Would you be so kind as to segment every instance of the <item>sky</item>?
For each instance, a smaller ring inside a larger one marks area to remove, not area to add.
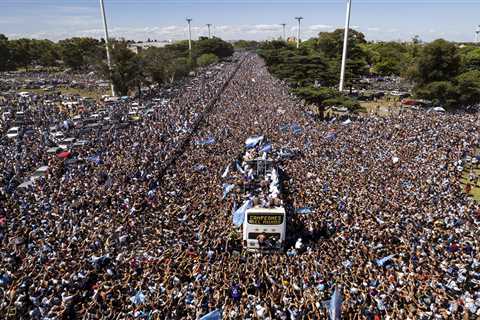
[[[266,40],[280,37],[282,33],[281,23],[287,23],[287,36],[295,36],[297,31],[297,23],[294,17],[299,16],[303,17],[301,25],[301,40],[315,36],[320,32],[343,28],[345,22],[346,0],[279,0],[275,1],[247,0],[213,0],[209,1],[199,0],[104,0],[110,37],[123,38],[135,40],[179,40],[188,38],[186,17],[192,18],[192,37],[204,36],[208,33],[206,24],[211,22],[213,34],[226,40],[246,39],[251,40]],[[480,0],[352,0],[351,27],[364,33],[368,40],[409,40],[417,34],[422,41],[431,41],[438,38],[461,42],[471,41],[475,40],[475,31],[480,23]],[[103,28],[99,0],[0,0],[0,32],[11,38],[29,37],[34,38],[56,40],[77,36],[103,37]]]

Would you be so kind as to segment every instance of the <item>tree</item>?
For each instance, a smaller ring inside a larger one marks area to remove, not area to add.
[[[271,72],[280,79],[284,79],[289,82],[295,87],[313,85],[316,83],[325,86],[329,86],[333,84],[332,79],[334,78],[331,73],[329,68],[328,61],[321,55],[317,54],[307,55],[308,54],[300,55],[293,55],[287,52],[282,58],[281,62],[270,67]]]
[[[462,66],[465,71],[474,70],[480,70],[480,48],[476,48],[476,49],[469,50],[466,54],[462,55]]]
[[[168,73],[169,65],[173,63],[174,58],[171,51],[167,50],[164,48],[151,47],[141,52],[140,57],[144,62],[146,75],[154,82],[160,85],[168,82],[170,77]]]
[[[10,41],[10,47],[11,61],[15,68],[22,67],[28,69],[32,62],[31,39],[21,38],[23,39],[14,40]]]
[[[182,57],[173,60],[171,64],[168,65],[167,70],[170,80],[171,83],[184,77],[188,75],[189,73],[193,68],[193,66],[190,59]]]
[[[120,95],[128,95],[129,91],[135,88],[138,88],[145,79],[143,62],[140,57],[127,48],[127,42],[116,42],[112,50],[112,67],[111,72],[108,68],[107,64],[103,62],[101,65],[101,72],[107,77],[111,79],[116,91]]]
[[[307,87],[302,87],[292,90],[296,95],[303,99],[308,103],[317,106],[319,110],[319,115],[320,119],[324,120],[325,107],[328,105],[324,104],[325,100],[337,98],[339,94],[336,90],[328,88],[319,88],[312,86],[305,86]]]
[[[66,66],[75,70],[89,69],[88,68],[96,65],[104,59],[106,58],[106,51],[102,42],[96,39],[83,37],[76,37],[59,41],[58,45],[60,50],[60,56]]]
[[[226,58],[232,55],[234,51],[233,46],[229,43],[224,41],[219,38],[214,37],[212,38],[200,37],[200,39],[194,42],[193,47],[193,57],[196,58],[200,57],[201,55],[210,53],[214,54],[221,59]]]
[[[218,58],[215,54],[211,53],[206,53],[197,58],[197,65],[202,67],[205,66],[218,62]]]
[[[373,72],[379,75],[386,76],[395,75],[399,76],[406,68],[408,64],[408,49],[406,44],[395,42],[382,42],[380,43],[370,43],[362,45],[362,47],[367,56],[367,62],[372,66]]]
[[[233,43],[234,48],[237,49],[254,49],[258,48],[259,44],[257,41],[239,40]]]
[[[423,86],[432,82],[437,82],[448,81],[457,76],[460,70],[460,56],[457,48],[455,44],[446,41],[442,39],[438,39],[433,42],[426,45],[421,51],[416,59],[415,72],[410,76],[415,83],[419,86]]]
[[[57,61],[60,57],[57,48],[56,44],[49,40],[31,40],[31,44],[30,48],[31,52],[32,62],[47,67],[56,65]]]
[[[322,105],[329,106],[344,107],[351,111],[357,111],[360,107],[360,105],[358,101],[342,95],[338,95],[337,97],[324,100]]]
[[[480,70],[472,70],[467,72],[460,75],[456,78],[458,91],[458,102],[461,106],[465,106],[477,104],[480,102]]]
[[[346,85],[352,90],[354,84],[358,82],[360,78],[368,73],[368,66],[367,62],[368,56],[361,46],[367,43],[366,42],[364,34],[354,30],[349,30],[348,44],[345,80]],[[338,29],[333,32],[320,32],[318,38],[314,46],[315,50],[321,52],[330,62],[331,72],[335,75],[338,82],[340,71],[343,47],[344,29]]]
[[[263,51],[285,49],[290,47],[289,44],[284,41],[278,40],[273,40],[271,41],[266,41],[262,42],[259,46],[259,49]]]
[[[338,59],[342,57],[344,34],[344,29],[337,29],[332,32],[320,32],[317,39],[315,48],[320,51],[328,58],[334,59]],[[348,56],[352,59],[365,59],[365,54],[360,46],[362,44],[366,43],[365,37],[363,33],[350,29],[348,39]]]
[[[8,70],[9,68],[11,58],[10,53],[9,43],[8,39],[5,35],[1,34],[0,35],[0,72]]]
[[[189,50],[188,39],[183,41],[176,42],[174,43],[166,46],[165,49],[171,52],[173,56],[178,57],[185,57],[185,58],[189,57]]]
[[[457,86],[449,81],[435,81],[420,87],[417,87],[415,91],[417,97],[430,100],[436,105],[440,105],[445,106],[450,108],[458,106],[458,99],[459,95]]]

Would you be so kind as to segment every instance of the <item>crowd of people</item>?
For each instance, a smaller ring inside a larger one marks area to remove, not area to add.
[[[474,319],[480,316],[480,262],[478,258],[480,207],[461,190],[461,167],[467,156],[475,156],[479,141],[479,115],[426,113],[421,111],[404,111],[383,117],[369,115],[350,122],[316,122],[288,92],[288,88],[270,75],[259,56],[243,52],[237,63],[227,63],[217,72],[204,72],[187,82],[168,103],[137,124],[125,128],[91,133],[84,138],[92,142],[78,150],[78,162],[69,165],[61,158],[45,153],[46,143],[38,133],[18,141],[3,139],[0,166],[0,262],[0,313],[9,319],[57,319],[61,318],[108,319],[198,319],[208,314],[226,319],[328,319],[329,301],[336,289],[342,297],[341,314],[348,319]],[[268,137],[274,149],[287,148],[300,151],[298,156],[282,165],[288,176],[288,202],[291,206],[287,228],[288,251],[268,254],[249,253],[241,248],[241,231],[232,224],[232,209],[238,198],[222,196],[225,167],[243,151],[246,138],[260,135]],[[12,177],[23,175],[41,165],[49,165],[48,175],[26,190],[12,185]],[[44,108],[35,117],[49,116],[41,101],[31,109]],[[110,108],[129,109],[127,102]]]

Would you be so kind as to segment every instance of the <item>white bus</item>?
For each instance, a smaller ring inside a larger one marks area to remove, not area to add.
[[[244,247],[248,250],[281,250],[285,242],[286,232],[286,214],[282,198],[282,183],[276,161],[269,159],[256,158],[246,162],[251,174],[255,177],[251,186],[251,190],[247,193],[253,196],[253,206],[246,210],[243,225],[243,241]]]
[[[261,249],[274,250],[282,250],[285,242],[286,226],[286,214],[283,206],[272,208],[254,207],[247,210],[244,223],[243,224],[243,241],[244,247],[248,250],[257,250]]]

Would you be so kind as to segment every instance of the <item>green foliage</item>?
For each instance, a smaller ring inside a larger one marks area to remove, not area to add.
[[[8,70],[9,68],[10,61],[11,57],[9,45],[8,38],[2,34],[0,34],[0,72]]]
[[[198,41],[193,42],[193,58],[197,58],[204,54],[212,53],[221,59],[226,58],[232,55],[234,51],[233,46],[229,43],[224,41],[219,38],[214,37],[210,39],[208,38],[202,37]]]
[[[295,94],[306,101],[307,103],[312,104],[318,107],[319,113],[320,118],[323,119],[324,117],[325,108],[332,106],[342,106],[347,108],[353,111],[359,108],[360,106],[358,102],[344,96],[336,90],[330,88],[322,87],[307,86],[294,89],[291,91]]]
[[[363,49],[362,45],[366,43],[364,34],[354,30],[349,30],[348,45],[346,67],[345,82],[346,86],[352,88],[355,83],[357,83],[360,78],[368,73],[368,66],[367,62],[368,58],[367,52]],[[316,50],[322,53],[329,61],[330,69],[335,78],[336,83],[339,79],[343,47],[344,29],[338,29],[333,32],[321,32],[316,40],[316,42],[313,46]]]
[[[367,61],[373,68],[373,73],[383,76],[387,76],[394,75],[398,76],[402,74],[407,67],[410,59],[409,56],[408,45],[403,43],[393,42],[383,42],[381,43],[373,43],[363,44],[362,47],[367,56]]]
[[[47,40],[31,40],[30,49],[31,58],[33,63],[43,66],[48,67],[57,65],[57,60],[60,59],[57,48],[56,44],[51,41]]]
[[[106,51],[103,43],[96,39],[83,37],[76,37],[73,38],[62,40],[58,43],[61,58],[66,66],[75,70],[87,69],[93,66],[106,57]]]
[[[270,67],[271,72],[279,78],[287,81],[294,86],[301,86],[312,85],[316,82],[324,86],[328,86],[332,84],[332,79],[327,60],[322,56],[317,54],[305,55],[295,55],[287,53],[281,57],[282,61]]]
[[[305,86],[307,87],[302,87],[294,89],[291,91],[303,99],[308,103],[317,105],[321,105],[325,100],[330,99],[337,97],[339,93],[333,89],[324,87]]]
[[[466,51],[467,52],[463,51],[462,58],[462,62],[463,68],[465,71],[472,70],[480,70],[480,48],[471,48],[470,46],[470,50]]]
[[[217,63],[219,59],[218,58],[215,54],[211,53],[207,53],[203,54],[197,58],[197,65],[202,67],[205,66],[215,63]]]
[[[170,71],[173,67],[172,66],[174,58],[173,52],[169,50],[164,48],[150,47],[140,53],[140,58],[144,63],[145,72],[152,82],[156,83],[161,85],[170,81],[171,77]]]
[[[23,39],[13,40],[9,42],[10,52],[12,64],[13,68],[23,67],[27,68],[31,65],[32,61],[31,40],[29,39],[21,38]]]
[[[357,111],[360,107],[360,105],[358,101],[342,95],[337,96],[337,97],[324,100],[323,103],[325,106],[329,106],[344,107],[351,111]]]
[[[423,86],[432,82],[448,81],[458,75],[461,65],[461,60],[456,45],[441,39],[439,39],[424,46],[416,60],[415,68],[415,72],[411,75],[416,84],[420,86]]]
[[[286,49],[290,47],[293,48],[293,46],[291,46],[284,41],[278,40],[273,40],[271,41],[265,41],[261,43],[260,42],[259,48],[261,51],[276,50],[282,49]]]
[[[140,57],[127,48],[127,44],[124,42],[116,42],[111,51],[112,57],[112,68],[110,71],[104,61],[101,65],[101,71],[106,77],[111,79],[115,88],[117,94],[122,96],[124,95],[128,95],[129,91],[141,85],[141,83],[146,79],[143,73],[144,67],[143,62]]]
[[[416,82],[415,92],[418,97],[431,100],[435,103],[451,108],[456,108],[480,103],[480,49],[473,46],[466,46],[459,48],[454,44],[441,39],[424,46],[418,55],[412,69],[411,78]]]
[[[255,49],[259,47],[259,42],[255,41],[242,40],[238,40],[233,43],[233,47],[236,49]]]
[[[183,41],[176,42],[174,43],[166,46],[165,49],[171,52],[173,56],[178,57],[185,57],[185,58],[189,56],[189,50],[188,39]]]
[[[415,92],[416,92],[417,97],[430,100],[436,105],[440,105],[448,107],[453,107],[457,104],[458,98],[458,87],[450,81],[435,81],[416,88]]]
[[[172,82],[176,80],[178,80],[188,75],[191,70],[193,70],[194,65],[193,67],[191,60],[187,58],[181,57],[173,60],[171,64],[169,65],[168,70],[167,70],[170,76],[170,81]]]
[[[343,48],[344,33],[344,29],[338,29],[333,32],[320,32],[318,38],[316,42],[315,48],[323,53],[327,58],[334,59],[341,59]],[[362,49],[360,45],[366,43],[364,34],[360,32],[351,29],[349,30],[348,45],[348,55],[350,59],[365,59],[365,53]]]
[[[456,78],[459,97],[458,98],[458,102],[462,105],[472,105],[480,102],[480,70],[472,70],[464,73],[460,75]]]

